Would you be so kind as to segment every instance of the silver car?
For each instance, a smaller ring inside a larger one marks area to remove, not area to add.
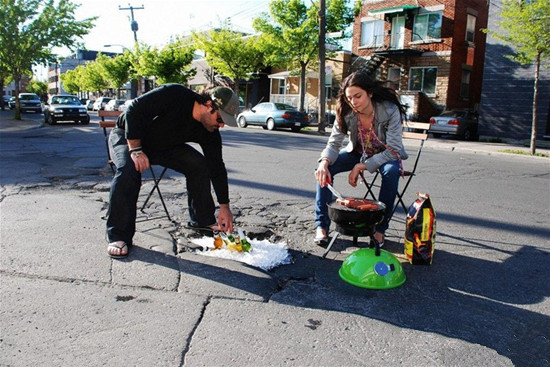
[[[434,137],[439,137],[442,135],[449,135],[456,136],[463,140],[478,140],[478,117],[477,113],[467,110],[450,110],[448,111],[444,111],[441,115],[437,116],[431,117],[429,121],[431,125],[429,132],[433,134]]]

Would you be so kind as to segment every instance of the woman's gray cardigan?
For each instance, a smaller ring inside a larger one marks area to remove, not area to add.
[[[375,131],[379,139],[395,151],[399,152],[399,156],[394,155],[391,150],[387,149],[370,157],[362,156],[360,162],[365,164],[366,168],[370,173],[374,173],[380,166],[387,162],[401,159],[403,160],[408,158],[402,142],[402,120],[400,112],[396,105],[388,101],[378,102],[373,102],[375,109],[375,121],[374,125]],[[345,149],[346,152],[352,152],[356,147],[356,143],[358,139],[358,123],[357,114],[353,111],[344,117],[348,130],[346,135],[340,130],[337,119],[334,123],[331,134],[325,148],[322,152],[319,161],[325,158],[329,159],[330,164],[336,161],[340,150],[346,137],[349,137],[349,142]]]

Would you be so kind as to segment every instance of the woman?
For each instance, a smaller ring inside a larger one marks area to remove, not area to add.
[[[341,172],[349,171],[348,182],[352,187],[356,187],[360,172],[367,170],[373,174],[377,169],[383,178],[378,199],[386,205],[384,220],[375,227],[374,239],[382,246],[384,242],[385,231],[388,227],[398,189],[398,182],[402,169],[401,160],[409,158],[402,143],[402,118],[405,114],[406,108],[400,101],[394,90],[384,87],[362,72],[354,72],[343,81],[338,99],[336,119],[331,135],[321,155],[316,173],[317,186],[315,211],[316,231],[315,244],[327,245],[330,222],[327,205],[332,199],[332,195],[325,184],[333,182],[333,176]],[[349,137],[349,144],[341,150],[345,137]]]

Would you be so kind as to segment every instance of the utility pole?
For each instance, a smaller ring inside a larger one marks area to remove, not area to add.
[[[144,9],[144,6],[138,7],[134,7],[130,4],[127,5],[130,7],[123,8],[119,5],[119,10],[130,10],[131,14],[131,30],[133,31],[135,44],[134,45],[134,49],[137,49],[138,45],[137,33],[138,29],[138,24],[136,20],[135,22],[134,15],[134,10],[139,10]],[[139,76],[137,80],[132,80],[131,85],[131,98],[136,98],[142,88],[141,89],[142,78]]]
[[[326,81],[325,60],[326,47],[325,45],[326,21],[325,0],[320,0],[319,17],[319,88],[318,127],[318,132],[325,132],[325,106],[326,98],[325,79]]]
[[[138,24],[136,20],[135,22],[134,15],[134,10],[139,10],[144,9],[144,6],[138,7],[134,7],[130,4],[127,5],[130,7],[125,8],[121,8],[123,7],[119,6],[119,10],[130,10],[131,14],[131,29],[133,32],[136,45],[138,41],[137,36]]]

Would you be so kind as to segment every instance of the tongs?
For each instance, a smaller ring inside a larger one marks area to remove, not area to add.
[[[343,196],[337,191],[334,188],[330,183],[327,183],[327,186],[328,188],[339,200],[343,201],[345,200]]]

